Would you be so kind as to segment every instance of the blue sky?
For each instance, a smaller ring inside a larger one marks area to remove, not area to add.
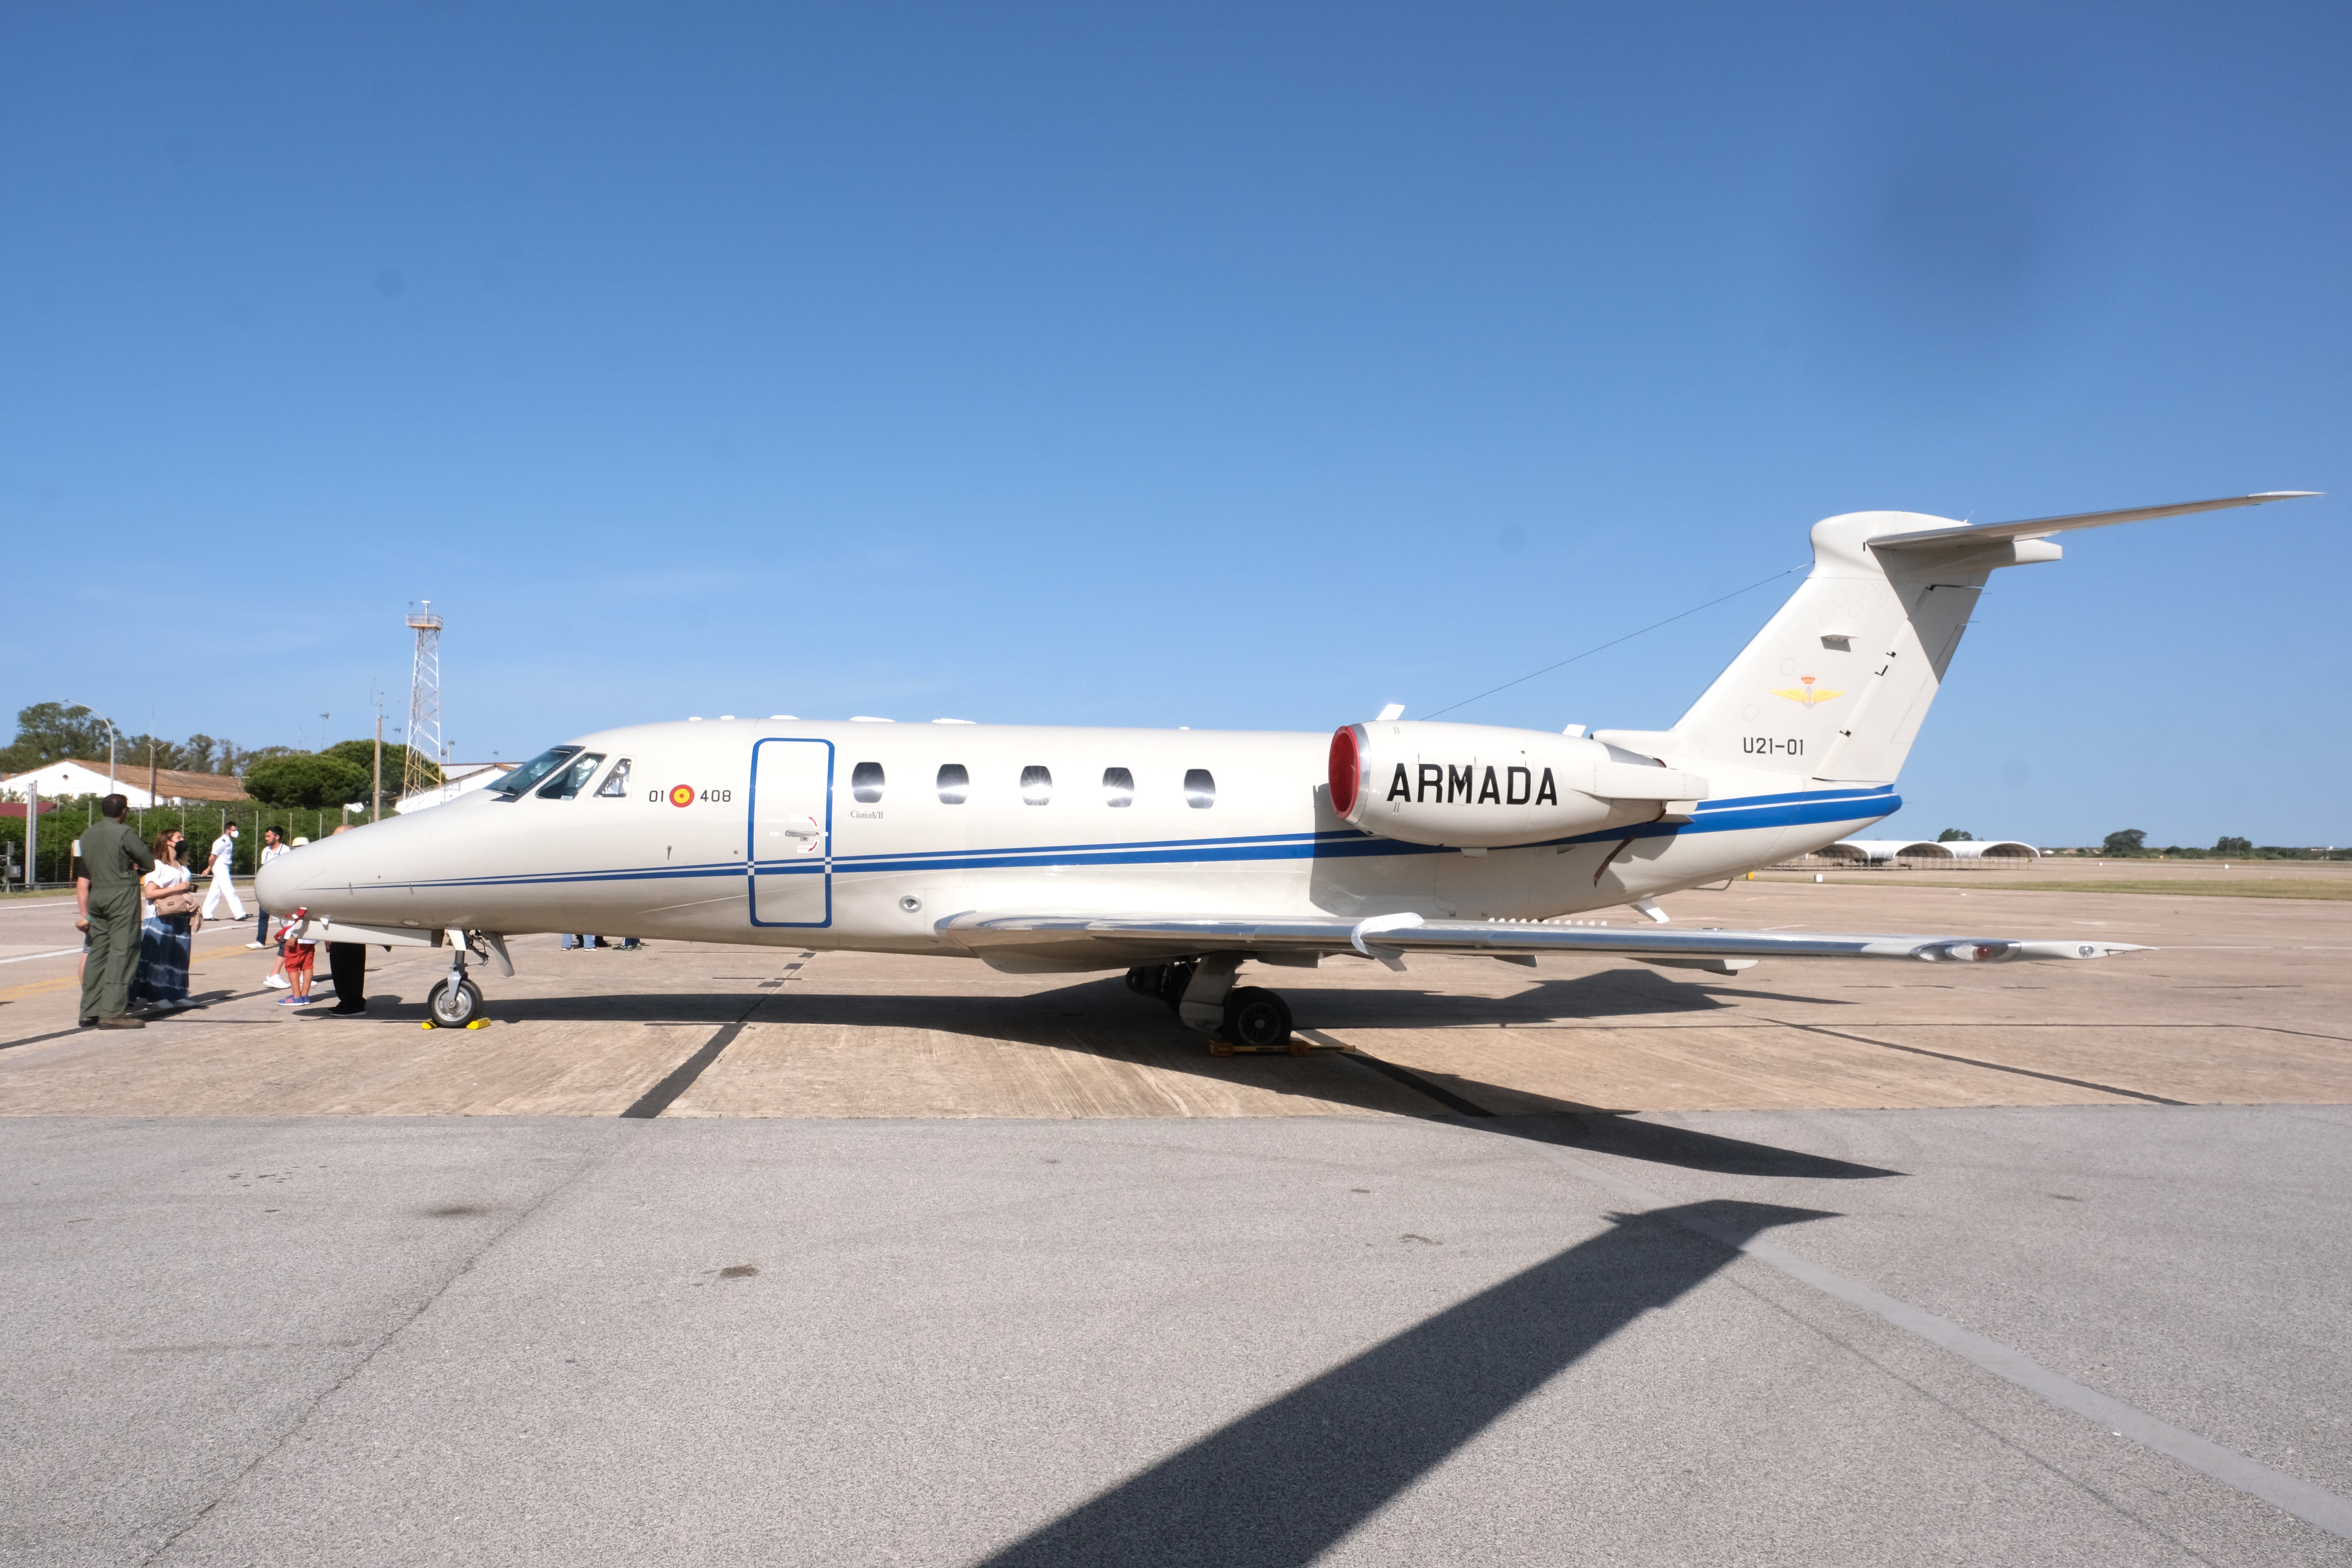
[[[289,745],[364,732],[372,681],[404,710],[407,601],[446,612],[446,730],[461,756],[522,755],[577,730],[717,711],[1328,730],[1393,700],[1422,714],[1804,561],[1817,517],[1883,506],[1988,521],[2294,487],[2329,499],[2076,536],[2066,563],[1998,575],[1905,775],[1898,828],[2082,842],[2129,825],[2161,841],[2346,842],[2347,433],[2352,433],[2352,12],[2341,6],[1186,6],[35,7],[0,12],[0,705],[78,698],[131,727]],[[1448,716],[1538,727],[1668,724],[1769,612],[1785,580]]]

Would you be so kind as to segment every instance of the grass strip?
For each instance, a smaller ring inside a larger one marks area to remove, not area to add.
[[[1998,881],[1971,879],[1965,880],[1931,880],[1906,875],[1900,879],[1831,877],[1826,879],[1829,885],[1889,888],[1947,888],[1966,889],[2227,897],[2326,900],[2352,900],[2352,879],[2189,879]],[[1758,881],[1804,881],[1808,879],[1801,875],[1758,876]]]

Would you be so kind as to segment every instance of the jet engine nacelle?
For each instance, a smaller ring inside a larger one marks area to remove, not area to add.
[[[1341,728],[1335,733],[1328,759],[1332,806],[1353,826],[1383,837],[1432,846],[1492,848],[1524,845],[1660,819],[1708,795],[1706,780],[1591,738],[1504,728],[1437,722],[1377,721]]]

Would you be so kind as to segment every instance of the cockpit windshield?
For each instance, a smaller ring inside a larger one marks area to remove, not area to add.
[[[574,757],[537,791],[539,798],[551,800],[572,799],[584,788],[604,759],[604,753],[583,752]]]
[[[515,801],[583,750],[577,745],[563,745],[552,748],[511,772],[494,789],[506,801]]]

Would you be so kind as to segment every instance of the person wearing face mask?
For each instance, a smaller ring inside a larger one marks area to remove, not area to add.
[[[169,831],[157,835],[153,846],[155,863],[139,887],[143,899],[138,963],[131,993],[131,1003],[152,1013],[172,1013],[195,1005],[188,993],[194,899],[192,872],[178,860],[184,837]]]

